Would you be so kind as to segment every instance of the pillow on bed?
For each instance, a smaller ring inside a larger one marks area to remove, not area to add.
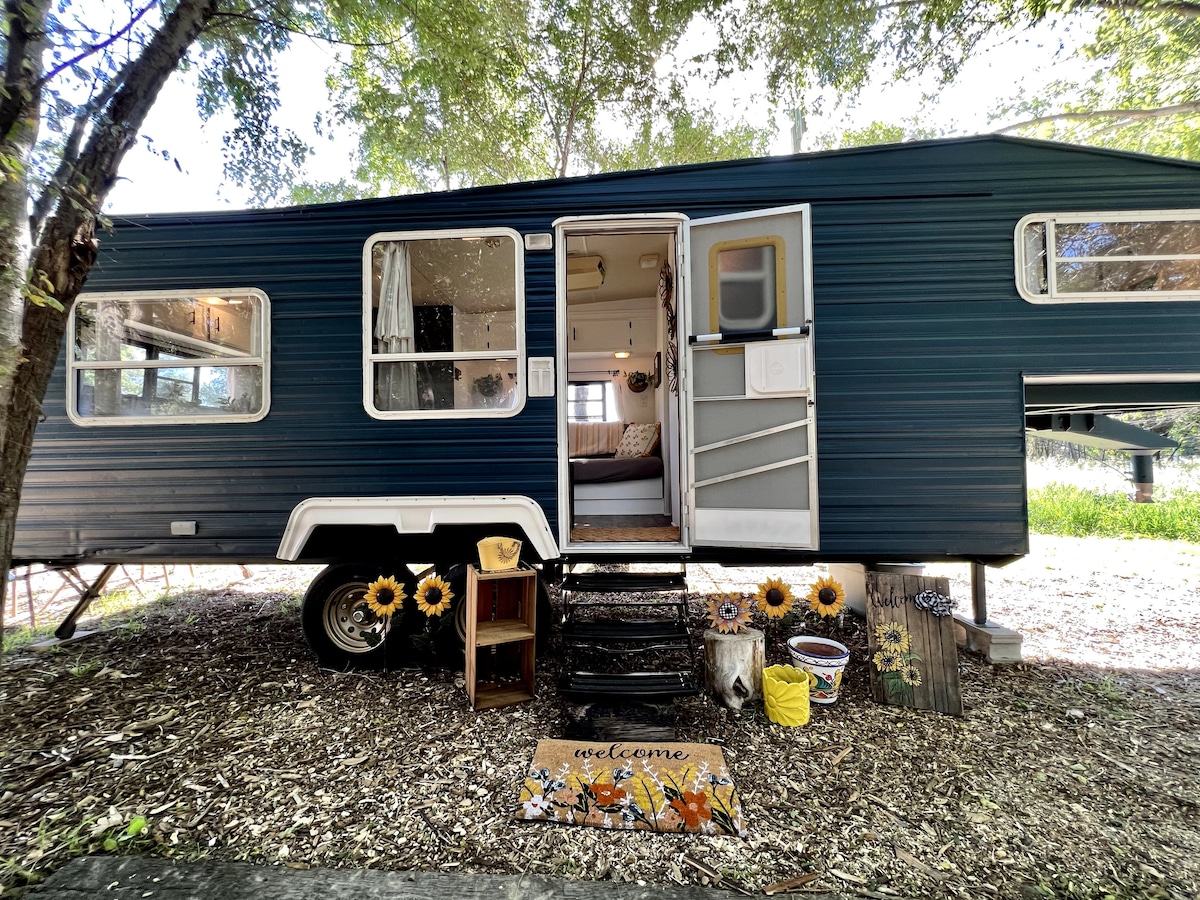
[[[614,457],[619,458],[646,457],[651,456],[659,443],[660,431],[660,424],[656,422],[651,424],[632,424],[627,427],[616,449]]]

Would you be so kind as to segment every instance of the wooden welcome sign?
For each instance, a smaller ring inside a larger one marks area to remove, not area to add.
[[[945,578],[867,572],[866,577],[866,600],[870,655],[869,664],[873,699],[885,704],[932,710],[962,716],[962,708],[954,620],[950,613],[949,580]]]

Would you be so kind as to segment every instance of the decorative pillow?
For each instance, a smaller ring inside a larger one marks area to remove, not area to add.
[[[576,423],[569,423],[569,456],[576,457],[608,456],[614,453],[623,435],[624,425],[620,422],[596,422]]]
[[[632,424],[627,427],[613,455],[617,458],[650,457],[658,445],[660,434],[660,424],[656,422],[651,424]]]

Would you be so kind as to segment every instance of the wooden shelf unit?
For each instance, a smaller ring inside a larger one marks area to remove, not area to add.
[[[474,564],[468,567],[466,597],[466,641],[465,680],[469,701],[474,709],[485,709],[525,702],[534,699],[537,571],[524,564],[516,569],[490,572],[479,570]]]

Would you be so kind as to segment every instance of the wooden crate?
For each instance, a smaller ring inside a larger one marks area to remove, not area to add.
[[[534,699],[537,572],[526,565],[510,571],[484,572],[472,565],[468,568],[466,598],[465,682],[470,703],[474,709],[486,709],[528,701]]]

